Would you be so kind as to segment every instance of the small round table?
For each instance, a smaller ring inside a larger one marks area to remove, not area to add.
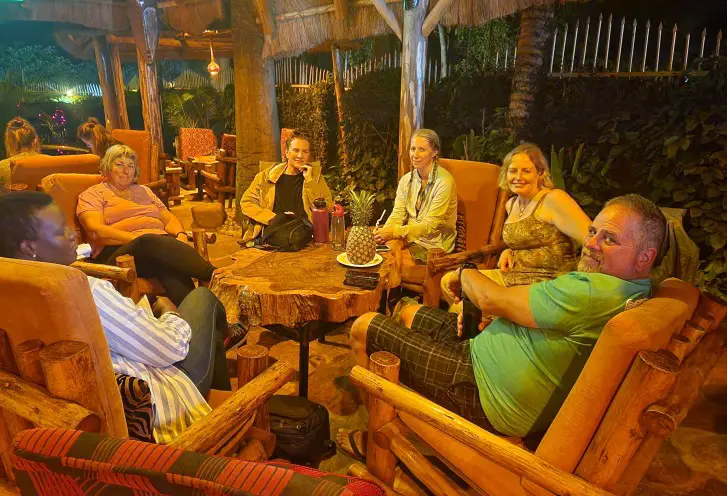
[[[336,261],[336,256],[341,252],[334,251],[329,243],[321,246],[310,246],[298,252],[271,252],[250,248],[239,251],[232,255],[233,264],[217,270],[209,287],[219,297],[226,309],[228,320],[250,326],[274,326],[273,330],[300,343],[300,373],[299,396],[307,397],[308,376],[309,344],[311,340],[324,338],[329,326],[324,324],[339,323],[379,308],[383,292],[399,281],[394,257],[386,253],[382,254],[384,261],[377,267],[362,270],[379,273],[379,284],[376,289],[370,290],[344,285],[345,274],[350,268],[343,266]]]

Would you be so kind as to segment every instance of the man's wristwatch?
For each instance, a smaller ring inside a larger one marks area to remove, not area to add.
[[[464,262],[466,263],[461,264],[459,269],[458,276],[461,282],[462,271],[466,269],[478,269],[477,265],[475,263],[469,262]]]

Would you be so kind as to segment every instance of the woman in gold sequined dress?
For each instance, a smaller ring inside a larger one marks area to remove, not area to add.
[[[503,230],[503,239],[508,247],[500,256],[497,269],[480,271],[492,280],[504,286],[526,285],[554,278],[562,274],[576,270],[577,262],[576,246],[581,244],[586,235],[590,220],[573,198],[562,190],[554,189],[547,161],[539,147],[530,143],[525,143],[512,150],[504,159],[499,178],[499,187],[510,190],[514,195],[505,206],[508,214]],[[452,272],[443,277],[441,286],[443,298],[451,305],[455,296],[448,287]]]

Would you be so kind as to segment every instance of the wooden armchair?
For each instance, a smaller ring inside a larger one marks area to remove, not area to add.
[[[79,155],[64,155],[54,156],[42,154],[24,156],[13,160],[15,166],[11,166],[13,183],[27,184],[30,191],[34,190],[38,188],[43,178],[49,175],[57,173],[96,174],[99,172],[100,158],[96,155],[88,153]]]
[[[416,265],[402,242],[395,240],[389,244],[396,257],[400,270],[402,287],[423,294],[423,304],[438,308],[440,297],[440,281],[445,271],[452,270],[465,261],[477,262],[483,264],[483,268],[494,268],[497,261],[496,255],[504,248],[502,241],[502,230],[506,215],[505,205],[509,194],[498,187],[499,166],[487,163],[443,158],[439,160],[439,165],[451,173],[455,180],[458,199],[458,209],[464,221],[464,251],[446,255],[442,249],[429,249],[426,265]]]
[[[533,453],[525,449],[519,439],[504,438],[484,430],[413,392],[397,385],[399,359],[388,353],[375,353],[371,358],[371,371],[356,366],[351,373],[351,380],[370,395],[368,448],[366,466],[353,465],[349,473],[382,481],[393,486],[396,461],[401,461],[435,494],[462,494],[461,489],[413,448],[410,438],[416,435],[432,447],[437,456],[477,492],[490,495],[628,495],[633,493],[661,445],[685,417],[698,395],[707,376],[723,352],[727,326],[718,327],[727,310],[727,302],[699,292],[695,287],[676,279],[663,281],[653,298],[612,318],[603,331],[586,365],[555,419]]]
[[[1,474],[12,481],[11,460],[11,440],[20,431],[34,427],[72,429],[104,433],[117,438],[127,438],[127,428],[120,394],[115,381],[109,349],[86,276],[75,268],[45,263],[0,258],[0,442]],[[259,434],[251,425],[266,409],[261,408],[271,394],[293,377],[295,371],[285,361],[278,361],[234,393],[211,390],[208,400],[214,409],[208,416],[188,428],[169,445],[176,448],[208,454],[233,456],[251,438]],[[213,396],[225,398],[216,408]]]
[[[83,174],[53,174],[44,178],[41,183],[42,190],[50,195],[63,211],[67,222],[75,231],[78,243],[85,243],[87,239],[85,232],[80,224],[76,215],[76,209],[79,195],[88,188],[100,183],[103,179],[101,175]],[[133,256],[125,255],[117,258],[117,267],[93,263],[86,261],[77,261],[73,265],[87,274],[96,277],[108,279],[113,281],[120,293],[137,301],[145,294],[159,295],[164,294],[164,290],[157,280],[137,277]],[[207,244],[216,242],[216,237],[214,233],[208,235],[203,229],[195,229],[186,235],[192,239],[196,250],[207,259]]]

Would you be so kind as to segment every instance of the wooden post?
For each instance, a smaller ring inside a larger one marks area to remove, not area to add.
[[[432,273],[429,268],[429,261],[442,257],[447,254],[442,248],[430,248],[427,253],[427,268],[423,284],[423,301],[424,305],[435,307],[438,307],[441,294],[440,283],[444,272],[436,272]]]
[[[614,398],[593,439],[577,468],[575,473],[588,481],[609,491],[613,489],[636,451],[646,432],[641,423],[642,412],[651,404],[663,398],[672,386],[679,366],[672,356],[649,351],[640,351]]]
[[[344,172],[347,167],[346,139],[344,127],[344,121],[343,106],[342,102],[344,90],[344,84],[342,78],[341,58],[340,51],[336,44],[332,42],[331,46],[333,67],[334,87],[337,105],[339,149]]]
[[[113,76],[113,83],[115,91],[116,102],[116,107],[118,111],[118,120],[119,128],[126,129],[130,128],[125,96],[125,88],[123,78],[122,68],[119,50],[118,46],[115,44],[111,44],[111,64]]]
[[[428,0],[419,0],[418,4],[404,10],[403,16],[401,90],[400,99],[400,109],[398,163],[398,177],[400,178],[410,170],[409,145],[412,133],[423,126],[423,121],[425,98],[425,87],[424,80],[427,61],[427,41],[422,32],[422,27],[426,16],[428,5]]]
[[[391,450],[381,448],[375,443],[374,434],[383,426],[396,418],[396,410],[392,405],[376,397],[368,396],[368,410],[369,416],[366,461],[366,466],[369,471],[389,486],[393,486],[396,460]],[[369,371],[395,384],[398,383],[400,364],[400,359],[391,353],[385,352],[376,352],[370,356],[369,364]]]
[[[256,18],[258,14],[252,0],[239,0],[230,3],[233,41],[233,60],[235,79],[235,114],[237,134],[237,178],[235,204],[237,221],[242,219],[239,204],[242,195],[258,171],[260,161],[276,160],[280,153],[279,140],[280,132],[276,99],[274,69],[273,60],[262,58],[264,40],[262,32],[252,33],[250,20]]]
[[[142,107],[142,113],[145,130],[149,131],[151,135],[152,143],[157,144],[160,150],[163,150],[162,124],[160,99],[157,81],[156,63],[147,64],[144,55],[141,50],[137,47],[137,60],[139,81],[139,85]]]
[[[40,360],[48,391],[55,396],[72,401],[103,417],[103,408],[100,401],[96,375],[89,344],[78,341],[62,340],[45,347],[40,353]]]
[[[140,293],[137,279],[135,277],[132,282],[118,282],[118,291],[124,296],[131,298],[136,303],[140,298]],[[135,275],[136,273],[135,264],[133,256],[129,255],[122,255],[116,258],[116,265],[119,267],[133,269]]]
[[[268,348],[258,345],[246,345],[237,349],[237,367],[238,389],[242,387],[267,369],[268,363]],[[267,403],[263,403],[257,410],[257,416],[254,424],[255,426],[268,432],[270,431],[270,421]]]
[[[93,44],[100,85],[102,92],[102,99],[105,117],[105,124],[108,129],[112,130],[119,127],[119,114],[117,106],[118,98],[117,100],[114,81],[113,66],[109,47],[104,36],[97,36],[93,38]]]
[[[37,385],[42,386],[46,385],[42,370],[39,355],[44,344],[41,340],[29,340],[21,343],[15,348],[15,359],[18,371],[18,375],[22,378]]]
[[[405,464],[418,479],[435,494],[458,495],[463,496],[464,494],[447,476],[428,461],[405,436],[408,430],[398,418],[386,424],[373,435],[378,446],[392,451],[401,462]]]
[[[713,320],[710,330],[716,329],[722,321],[727,313],[727,302],[720,298],[712,294],[703,292],[700,295],[697,312],[703,315],[711,316]]]

